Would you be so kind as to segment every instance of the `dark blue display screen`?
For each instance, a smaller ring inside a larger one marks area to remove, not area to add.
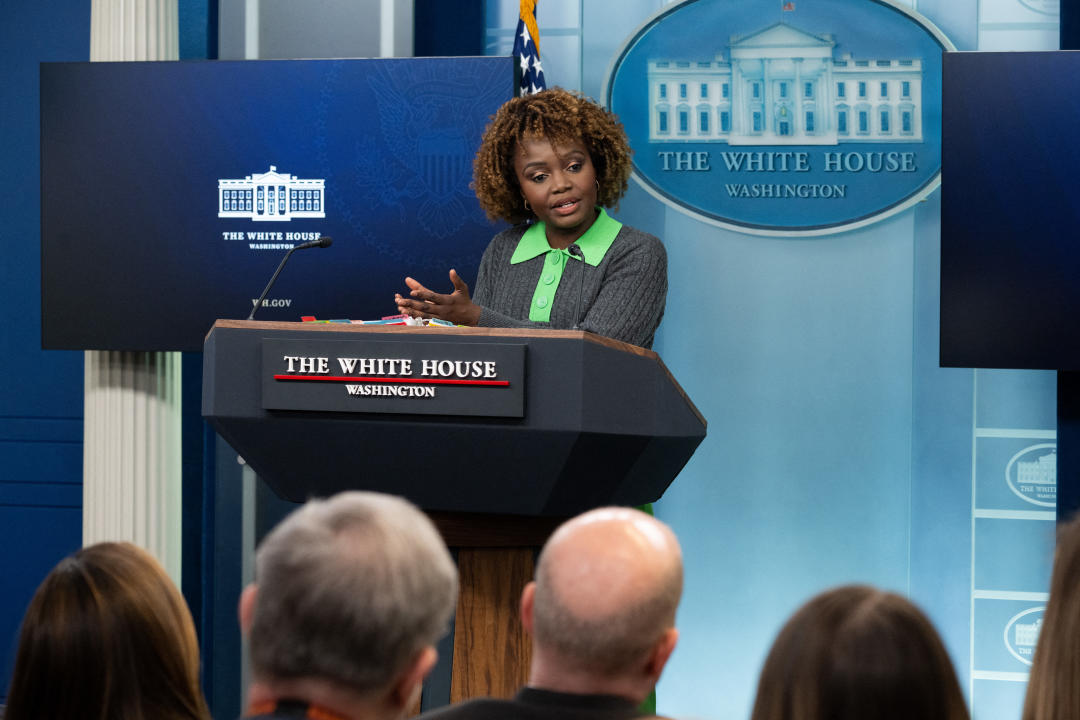
[[[943,67],[943,116],[941,266],[941,365],[946,366],[1078,370],[1080,361],[1080,231],[1080,52],[946,53]]]
[[[245,318],[288,247],[319,236],[333,237],[332,247],[295,252],[255,318],[298,321],[301,317],[370,319],[396,313],[392,294],[405,289],[403,278],[409,274],[436,290],[450,292],[450,267],[472,283],[484,247],[499,227],[485,219],[469,186],[474,155],[489,117],[513,94],[513,70],[511,58],[422,58],[412,59],[206,62],[47,63],[41,65],[43,347],[51,349],[198,350],[215,318]]]

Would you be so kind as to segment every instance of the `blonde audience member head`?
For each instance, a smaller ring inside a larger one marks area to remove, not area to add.
[[[641,702],[651,691],[676,643],[675,617],[682,590],[682,559],[678,541],[667,526],[643,512],[626,508],[603,508],[580,515],[559,527],[546,544],[538,560],[535,582],[528,584],[522,596],[522,618],[526,629],[533,635],[533,664],[529,685],[558,691],[618,695]]]
[[[1080,649],[1076,646],[1080,633],[1080,516],[1074,516],[1072,520],[1062,525],[1059,530],[1051,581],[1050,596],[1046,607],[1030,674],[1022,719],[1027,720],[1074,720],[1080,716]]]
[[[199,651],[192,619],[182,596],[159,564],[146,552],[128,543],[101,543],[82,549],[61,561],[42,582],[30,604],[22,623],[5,720],[69,720],[73,718],[98,718],[112,720],[209,720],[209,715],[199,685]]]
[[[955,672],[939,636],[925,615],[904,597],[865,586],[844,586],[825,592],[811,599],[791,617],[776,638],[762,670],[751,720],[967,720],[968,715]]]

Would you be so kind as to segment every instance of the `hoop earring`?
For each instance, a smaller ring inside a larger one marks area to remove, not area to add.
[[[523,201],[524,207],[526,211],[531,213],[532,211],[527,201],[523,197]]]

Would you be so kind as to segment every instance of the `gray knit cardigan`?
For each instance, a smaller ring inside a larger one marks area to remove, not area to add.
[[[532,300],[547,254],[513,265],[509,261],[528,226],[524,224],[507,229],[495,236],[483,254],[472,298],[482,309],[478,326],[502,328],[540,327],[567,330],[574,326],[583,271],[584,283],[581,292],[581,329],[649,349],[664,313],[667,293],[667,257],[663,243],[654,236],[623,225],[601,262],[596,266],[573,260],[568,261],[554,298],[549,322],[536,322],[528,320]]]

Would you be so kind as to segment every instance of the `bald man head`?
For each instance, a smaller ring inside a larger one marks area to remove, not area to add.
[[[678,540],[665,524],[639,511],[626,508],[603,508],[583,514],[562,525],[550,538],[539,557],[535,581],[527,586],[522,596],[522,616],[526,629],[533,634],[533,661],[530,686],[567,692],[616,694],[639,700],[649,695],[678,639],[674,623],[682,588],[682,561]]]

